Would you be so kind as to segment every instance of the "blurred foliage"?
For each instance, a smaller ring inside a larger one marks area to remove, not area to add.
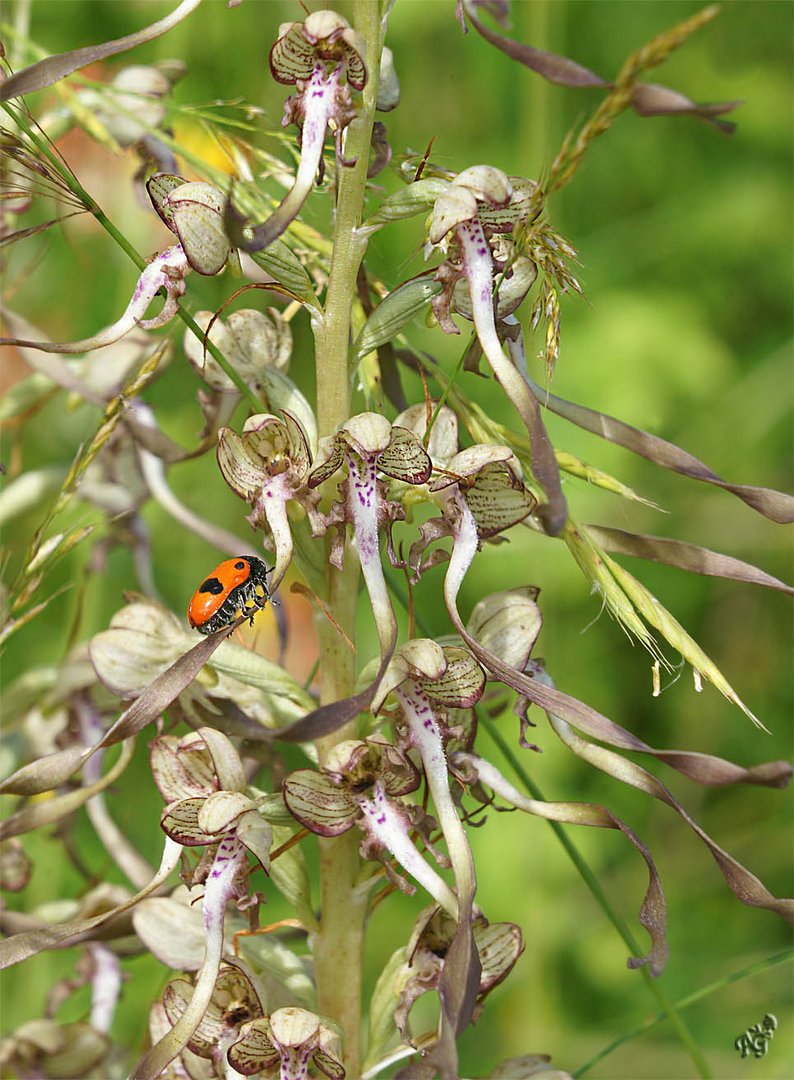
[[[549,204],[551,221],[579,250],[585,299],[564,299],[561,357],[553,378],[553,391],[673,440],[732,481],[786,487],[790,472],[791,108],[790,12],[786,4],[735,2],[667,63],[657,78],[699,100],[745,99],[732,139],[690,119],[642,119],[627,113],[592,147],[574,183]],[[631,560],[630,567],[687,627],[773,734],[765,737],[710,687],[696,695],[687,671],[652,698],[650,658],[610,622],[561,544],[516,528],[507,546],[484,551],[462,593],[462,612],[485,592],[523,583],[538,584],[545,621],[539,647],[557,684],[658,746],[703,750],[749,764],[786,756],[791,743],[791,622],[784,596]],[[572,1070],[656,1008],[638,976],[625,968],[625,950],[545,823],[506,813],[472,833],[481,905],[491,918],[519,921],[528,947],[511,978],[493,994],[481,1023],[462,1037],[462,1058],[469,1075],[481,1075],[500,1058],[531,1051],[551,1053],[556,1065]],[[396,157],[407,146],[420,154],[433,138],[432,160],[451,170],[486,161],[513,174],[542,177],[567,130],[594,109],[600,94],[549,86],[456,25],[452,3],[398,1],[388,30],[402,85],[402,104],[385,119]],[[522,759],[548,798],[602,801],[634,826],[655,854],[670,907],[671,958],[662,982],[673,1000],[785,947],[791,937],[780,921],[735,902],[707,854],[669,810],[587,768],[538,728],[543,754]],[[612,474],[663,507],[664,514],[568,480],[565,493],[579,519],[682,539],[732,553],[786,579],[791,557],[781,529],[721,492],[667,473],[548,415],[553,442]],[[175,91],[175,139],[223,168],[223,155],[192,111],[219,98],[260,104],[262,132],[278,130],[283,90],[272,82],[264,60],[279,21],[299,16],[296,4],[247,0],[235,10],[210,1],[172,33],[134,53],[135,63],[179,56],[189,67]],[[136,276],[135,268],[92,220],[81,216],[19,248],[7,264],[3,288],[18,310],[55,339],[78,338],[117,318]],[[575,58],[609,78],[637,45],[699,8],[697,4],[537,0],[513,4],[512,36]],[[76,549],[46,580],[47,593],[67,587],[46,612],[9,642],[2,660],[5,682],[36,664],[57,663],[68,644],[103,629],[136,582],[128,549],[113,548],[102,572],[91,566],[88,545]],[[781,966],[726,988],[687,1011],[686,1018],[720,1080],[746,1076],[748,1065],[732,1047],[737,1035],[770,1011],[784,1018],[767,1057],[749,1066],[759,1080],[788,1077],[794,1033],[790,1020],[790,968]],[[703,826],[780,895],[786,894],[790,799],[767,789],[705,790],[665,777]],[[96,423],[96,411],[57,397],[3,431],[5,480],[49,464],[66,468]],[[75,131],[58,145],[83,184],[143,252],[164,246],[165,230],[131,195],[132,155],[112,156]],[[31,7],[30,37],[48,52],[123,35],[169,8],[162,3],[35,0]],[[157,588],[177,613],[218,554],[148,505]],[[588,1074],[594,1078],[691,1077],[693,1068],[666,1023],[604,1060]],[[616,905],[631,922],[643,885],[640,861],[616,835],[569,830]],[[225,485],[210,454],[170,469],[172,487],[188,506],[246,537],[245,509]],[[142,744],[120,797],[109,796],[116,822],[154,862],[162,840],[154,824],[159,804]],[[189,446],[201,427],[194,376],[177,346],[173,365],[146,394],[168,434]],[[40,1013],[46,988],[70,967],[69,953],[43,954],[5,976],[3,1028]],[[26,908],[85,887],[57,837],[46,830],[23,841],[37,868],[23,900]],[[166,973],[149,957],[131,961],[113,1035],[133,1052],[142,1044],[145,1009]],[[420,224],[383,231],[371,242],[370,265],[390,288],[422,267]],[[398,894],[376,911],[368,934],[367,986],[410,929],[417,904]],[[39,504],[4,530],[5,572],[12,577],[46,508]],[[78,814],[73,843],[97,880],[122,880]],[[449,632],[434,572],[418,585],[415,601],[434,634]],[[510,424],[509,408],[493,383],[467,373],[460,384],[496,418]],[[310,396],[314,378],[308,328],[299,316],[291,375]],[[231,293],[229,280],[193,278],[190,304],[215,309]],[[463,343],[420,326],[412,339],[438,354],[451,372]],[[327,206],[319,196],[309,203],[308,220],[323,229]],[[13,354],[3,361],[6,386],[25,374]],[[268,922],[289,914],[279,898],[268,898]],[[73,525],[98,519],[80,505],[66,514]],[[128,58],[88,73],[103,81]],[[386,172],[375,185],[393,191],[399,182]],[[308,669],[312,637],[296,650]],[[512,740],[516,723],[509,713],[499,723]],[[362,607],[362,636],[372,632]]]

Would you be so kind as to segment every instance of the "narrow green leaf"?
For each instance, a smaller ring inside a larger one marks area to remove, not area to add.
[[[311,891],[307,865],[301,847],[295,844],[270,863],[270,879],[279,891],[294,909],[297,916],[310,932],[317,930],[317,921],[311,901]],[[273,826],[273,847],[274,851],[294,835],[295,829],[277,826]]]
[[[366,321],[353,346],[351,362],[354,366],[366,355],[392,339],[418,314],[425,308],[432,298],[442,290],[441,284],[428,275],[408,280],[392,292],[381,302]]]
[[[250,254],[253,261],[276,281],[284,286],[306,304],[319,309],[319,304],[312,281],[299,259],[283,241],[275,240],[266,249]]]
[[[359,231],[374,231],[376,228],[394,221],[403,220],[431,210],[435,201],[449,186],[449,181],[436,177],[415,181],[387,197],[373,215],[364,222]]]

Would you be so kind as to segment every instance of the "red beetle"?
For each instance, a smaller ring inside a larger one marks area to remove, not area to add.
[[[226,560],[218,565],[197,590],[190,601],[187,612],[188,623],[202,634],[214,633],[244,615],[250,615],[253,625],[253,615],[265,606],[270,597],[267,585],[268,569],[263,561],[255,557],[246,555]]]

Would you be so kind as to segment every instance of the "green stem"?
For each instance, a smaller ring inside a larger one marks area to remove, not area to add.
[[[627,925],[611,904],[596,876],[562,827],[558,822],[550,821],[550,825],[572,862],[606,915],[633,955],[641,955],[641,949]],[[700,1078],[711,1078],[712,1074],[700,1047],[660,983],[650,975],[645,966],[638,970],[662,1009],[662,1015],[669,1018],[682,1044],[690,1056]],[[478,721],[488,732],[491,737],[533,798],[545,801],[544,797],[496,726],[483,709],[477,708]]]
[[[324,313],[316,332],[317,412],[319,436],[330,435],[351,416],[351,385],[348,361],[352,302],[356,294],[356,278],[368,241],[356,231],[362,220],[371,134],[376,103],[381,40],[380,0],[354,0],[354,24],[366,42],[367,85],[364,89],[361,112],[349,127],[345,145],[345,158],[356,161],[354,167],[340,169],[333,246]],[[355,899],[354,887],[359,871],[358,837],[351,831],[337,838],[320,840],[321,923],[313,945],[319,1012],[338,1021],[344,1033],[345,1060],[348,1077],[360,1076],[361,980],[367,899]],[[326,704],[351,695],[355,682],[355,658],[335,626],[323,616],[318,625],[322,704]],[[332,618],[354,642],[359,573],[357,554],[348,548],[343,572],[327,566],[326,593]],[[317,743],[320,763],[340,741],[355,737],[355,721]]]
[[[354,4],[355,27],[365,37],[368,80],[363,92],[362,108],[357,118],[350,124],[345,145],[345,158],[356,161],[353,167],[340,169],[334,237],[324,316],[316,342],[317,372],[317,412],[320,437],[330,434],[350,416],[350,390],[349,355],[351,310],[356,291],[357,274],[367,245],[367,236],[357,233],[362,217],[379,70],[381,21],[379,0],[357,0]]]
[[[766,971],[779,964],[794,961],[794,948],[753,963],[697,990],[678,1001],[675,1006],[679,1010],[688,1007],[733,983]],[[645,1033],[667,1019],[667,1012],[659,1012],[618,1037],[572,1073],[573,1077],[579,1078],[591,1069],[599,1062],[620,1046]]]

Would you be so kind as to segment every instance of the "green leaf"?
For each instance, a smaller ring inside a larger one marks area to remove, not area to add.
[[[362,224],[360,231],[373,231],[377,228],[394,221],[403,220],[431,210],[435,201],[449,186],[449,181],[438,177],[433,177],[414,182],[387,197],[375,213]]]
[[[250,254],[253,261],[262,269],[306,304],[319,309],[320,306],[311,279],[299,259],[283,241],[275,240],[266,249]]]
[[[433,297],[441,291],[443,285],[426,275],[405,282],[386,297],[370,315],[354,343],[351,364],[356,365],[366,355],[392,339],[418,314],[423,310]]]
[[[404,965],[406,961],[407,951],[404,946],[394,952],[379,976],[370,1001],[369,1018],[369,1034],[367,1056],[364,1066],[365,1070],[372,1069],[396,1041],[397,1029],[394,1018],[394,1014],[405,979]]]
[[[294,909],[297,916],[310,932],[317,930],[317,921],[311,901],[311,891],[307,865],[300,845],[294,845],[270,863],[270,879],[279,891]],[[273,826],[273,851],[277,849],[294,835],[295,830],[287,827]]]

